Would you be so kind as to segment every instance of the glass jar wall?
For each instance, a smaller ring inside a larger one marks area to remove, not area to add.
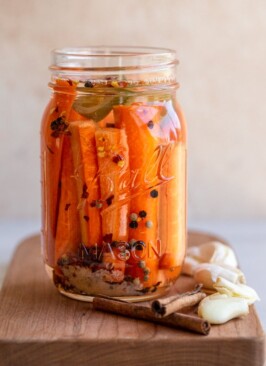
[[[94,295],[103,295],[138,300],[159,296],[173,284],[180,273],[186,245],[186,130],[184,118],[176,99],[176,67],[177,63],[175,52],[167,49],[145,48],[94,47],[56,50],[52,52],[51,81],[51,97],[43,115],[41,135],[42,197],[42,247],[46,267],[59,291],[71,297],[87,300]]]

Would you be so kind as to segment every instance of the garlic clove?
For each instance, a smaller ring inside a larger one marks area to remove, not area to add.
[[[182,269],[182,273],[188,275],[193,276],[194,272],[197,267],[199,263],[196,259],[192,258],[193,257],[186,256],[183,263]]]
[[[222,324],[234,318],[245,315],[249,314],[249,309],[248,304],[246,300],[242,298],[227,296],[229,295],[216,293],[215,294],[208,296],[200,302],[198,310],[198,315],[212,324]]]
[[[243,284],[239,284],[233,283],[224,278],[220,277],[218,277],[214,285],[212,286],[221,294],[225,294],[233,297],[245,299],[249,305],[253,304],[256,300],[260,300],[255,290],[248,286]]]
[[[234,283],[245,283],[245,278],[243,273],[239,269],[232,267],[224,265],[213,263],[200,263],[194,271],[194,278],[197,283],[202,283],[204,287],[210,289],[214,289],[213,285],[217,280],[218,276],[224,278]]]
[[[228,265],[232,267],[237,267],[238,263],[235,255],[233,250],[228,246],[220,242],[216,241],[210,241],[200,245],[196,247],[196,246],[188,248],[187,252],[187,256],[192,258],[200,263],[206,263],[204,262],[214,263],[218,263]]]
[[[212,241],[204,243],[200,246],[202,258],[206,258],[206,262],[215,263],[220,263],[232,266],[233,267],[237,267],[238,263],[235,255],[233,250],[228,246],[220,242],[216,241]]]

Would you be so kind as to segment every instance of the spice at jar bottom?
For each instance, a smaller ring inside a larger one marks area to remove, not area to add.
[[[178,84],[176,80],[176,53],[167,49],[124,47],[60,49],[52,52],[51,80],[49,84],[51,97],[43,115],[41,134],[42,208],[42,243],[45,265],[59,291],[70,296],[85,300],[91,295],[104,295],[114,297],[135,297],[135,301],[164,293],[175,281],[180,273],[186,247],[186,130],[184,117],[176,99]]]

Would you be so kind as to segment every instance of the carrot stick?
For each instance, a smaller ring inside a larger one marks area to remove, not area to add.
[[[55,247],[55,258],[56,262],[63,254],[75,254],[78,248],[80,241],[79,219],[77,210],[78,204],[78,199],[76,191],[76,185],[73,176],[74,169],[71,151],[71,144],[69,136],[65,136],[62,151],[62,162],[60,180],[60,189],[61,193],[60,196],[58,216],[56,232]]]
[[[130,191],[129,188],[129,175],[128,154],[128,150],[125,131],[114,128],[103,128],[96,131],[96,137],[97,155],[99,168],[101,199],[100,205],[102,206],[102,228],[103,238],[107,235],[111,236],[113,241],[128,241],[128,220],[129,204],[128,199]]]
[[[46,263],[53,267],[55,260],[55,253],[54,242],[56,234],[56,230],[59,200],[59,176],[64,135],[62,132],[56,136],[51,128],[53,122],[60,119],[66,121],[68,118],[74,98],[75,89],[75,85],[70,85],[66,80],[62,81],[56,81],[55,91],[44,113],[42,121],[42,131],[45,131],[42,135],[41,142],[42,173],[43,195],[42,201],[43,209],[43,229],[42,227],[44,244],[43,244]],[[62,86],[66,93],[60,93],[59,91]]]
[[[128,239],[128,224],[129,202],[129,178],[128,150],[125,131],[114,128],[102,128],[96,131],[96,141],[99,170],[101,194],[101,198],[100,205],[102,205],[102,226],[103,240],[106,246],[110,250],[105,250],[102,260],[103,263],[112,265],[114,271],[111,272],[110,279],[113,282],[121,282],[124,277],[125,264],[126,258],[122,257],[125,252],[125,246]],[[113,247],[109,244],[113,242]]]
[[[140,268],[139,260],[138,256],[132,255],[128,261],[127,272],[131,276],[139,278],[144,281],[145,286],[149,286],[156,283],[158,264],[157,246],[158,232],[158,189],[156,185],[158,182],[157,173],[158,147],[161,136],[159,124],[164,108],[155,106],[146,106],[137,104],[129,106],[115,106],[114,109],[115,122],[117,127],[125,129],[128,141],[131,177],[131,193],[132,197],[130,205],[130,217],[138,216],[137,220],[131,220],[129,232],[129,240],[132,240],[144,242],[144,249],[145,253],[142,257],[142,268]]]
[[[186,207],[185,203],[186,199],[186,172],[185,168],[186,160],[186,151],[184,143],[172,141],[168,144],[164,158],[165,164],[161,172],[166,182],[160,186],[160,236],[162,240],[162,250],[164,254],[160,260],[159,268],[164,269],[172,270],[177,266],[180,270],[185,253],[185,247],[186,239],[185,235],[186,219],[186,215],[185,211]]]
[[[81,235],[81,239],[85,246],[92,246],[101,242],[101,220],[99,210],[94,206],[89,204],[99,199],[99,187],[97,175],[98,170],[96,153],[95,138],[95,133],[96,127],[94,122],[90,121],[78,121],[76,122],[71,122],[69,128],[71,135],[72,152],[75,170],[75,176],[77,193],[79,198],[79,212]]]

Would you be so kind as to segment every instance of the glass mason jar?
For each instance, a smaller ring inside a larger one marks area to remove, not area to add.
[[[52,52],[51,79],[50,83],[51,97],[43,115],[41,135],[42,197],[42,245],[45,264],[48,272],[60,292],[70,297],[90,301],[92,296],[98,294],[138,301],[160,296],[174,283],[180,273],[186,245],[186,130],[184,117],[176,99],[176,66],[178,62],[174,51],[168,49],[125,47],[59,48]]]

